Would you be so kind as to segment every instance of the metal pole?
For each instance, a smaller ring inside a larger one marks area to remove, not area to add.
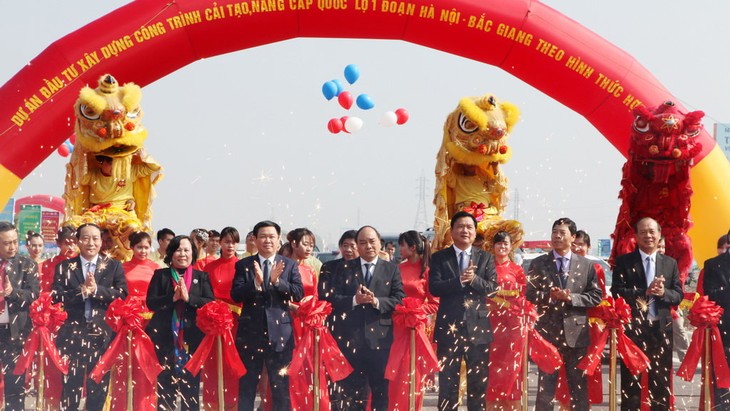
[[[711,331],[709,327],[704,330],[705,336],[703,368],[703,376],[704,410],[708,411],[712,409],[712,394],[711,386],[712,388],[711,375]]]
[[[38,411],[44,411],[45,381],[45,371],[44,373],[45,353],[41,347],[39,355],[39,360],[38,383],[37,392],[36,407]]]
[[[609,380],[609,386],[608,390],[609,394],[609,411],[616,411],[616,389],[617,367],[617,330],[614,328],[610,328],[610,357]]]
[[[410,352],[409,387],[409,411],[416,411],[416,329],[410,329]]]
[[[133,371],[132,348],[132,331],[130,328],[127,335],[127,355],[128,359],[127,370],[127,377],[126,381],[127,387],[127,410],[134,410],[133,397],[133,377],[132,379]]]
[[[528,411],[528,389],[529,379],[528,381],[529,373],[529,357],[529,338],[528,331],[524,323],[522,329],[525,335],[524,344],[522,348],[523,352],[522,359],[522,384],[521,407],[521,411]]]
[[[313,411],[320,411],[320,403],[319,399],[320,395],[320,385],[319,374],[320,362],[319,347],[320,339],[319,330],[315,328],[314,330],[314,352],[313,375]]]
[[[223,356],[222,339],[222,335],[216,336],[217,360],[217,386],[218,408],[219,411],[225,411],[224,396],[224,389],[223,366]]]

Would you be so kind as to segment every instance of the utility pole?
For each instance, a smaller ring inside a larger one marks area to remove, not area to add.
[[[426,197],[426,180],[423,171],[419,179],[418,192],[419,200],[416,213],[414,225],[414,229],[420,232],[425,231],[429,226],[427,221],[426,212],[426,205],[425,201]]]
[[[517,221],[519,221],[519,193],[518,189],[515,188],[513,215],[513,219]]]

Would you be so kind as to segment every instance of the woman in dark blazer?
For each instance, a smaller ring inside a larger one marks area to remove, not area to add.
[[[197,249],[188,236],[177,236],[169,244],[164,261],[169,267],[155,271],[149,285],[146,302],[149,309],[154,313],[146,330],[155,345],[156,353],[163,370],[158,377],[158,410],[175,410],[177,397],[181,396],[181,410],[199,410],[200,406],[199,396],[200,382],[199,377],[193,377],[184,367],[201,342],[203,334],[196,324],[196,310],[215,299],[207,273],[191,268],[197,259]]]

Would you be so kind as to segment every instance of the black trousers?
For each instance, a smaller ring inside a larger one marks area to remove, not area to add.
[[[462,358],[466,363],[467,375],[467,411],[483,411],[486,407],[486,398],[489,358],[489,344],[474,345],[468,341],[464,324],[457,324],[456,340],[449,342],[438,341],[437,354],[441,362],[442,368],[439,374],[439,390],[438,407],[439,411],[454,411],[458,409],[459,399],[459,383]]]
[[[386,347],[375,349],[369,348],[365,342],[364,337],[346,347],[340,349],[354,370],[349,376],[335,384],[331,399],[331,408],[335,411],[343,411],[347,410],[360,411],[366,410],[369,399],[372,395],[371,407],[372,411],[388,411],[388,392],[389,382],[384,376],[389,353],[390,344]]]
[[[0,325],[0,361],[2,364],[2,374],[4,385],[5,411],[24,411],[24,405],[25,395],[24,386],[24,375],[14,375],[13,372],[15,365],[22,350],[23,340],[12,340],[10,329],[5,325]]]
[[[181,373],[175,371],[175,356],[171,351],[168,355],[164,356],[161,362],[163,369],[158,376],[157,381],[157,388],[158,402],[157,409],[160,411],[172,411],[176,410],[176,403],[179,396],[180,399],[180,409],[187,411],[196,411],[200,409],[200,374],[194,376],[185,369]]]
[[[565,363],[566,373],[569,391],[571,400],[570,409],[574,411],[590,409],[587,385],[587,379],[583,371],[577,368],[578,363],[583,359],[587,352],[587,347],[578,347],[574,348],[568,347],[563,337],[561,343],[557,345],[558,350]],[[547,373],[540,371],[538,378],[538,389],[535,406],[535,411],[544,411],[553,410],[554,406],[553,402],[555,394],[559,372]]]
[[[671,390],[673,359],[672,343],[673,335],[671,321],[667,321],[666,326],[662,326],[660,321],[649,322],[636,320],[626,330],[626,335],[649,357],[648,385],[650,407],[651,411],[661,411],[669,409],[672,394]],[[641,376],[633,376],[622,363],[621,371],[622,411],[639,411],[641,404]]]
[[[247,371],[245,375],[239,380],[239,398],[238,411],[253,411],[256,394],[256,389],[259,382],[264,364],[266,365],[267,373],[272,394],[273,411],[287,411],[291,410],[289,390],[289,379],[287,374],[279,372],[285,369],[292,360],[293,342],[293,336],[289,339],[282,352],[276,352],[269,340],[267,332],[259,336],[241,335],[240,326],[236,344],[243,363]]]
[[[69,359],[69,371],[63,382],[61,407],[65,410],[77,410],[82,396],[85,382],[86,392],[86,411],[102,411],[106,397],[109,378],[109,372],[105,375],[99,384],[87,377],[95,367],[99,359],[107,348],[107,337],[104,331],[95,324],[91,323],[71,323],[61,329],[57,340],[61,355],[67,355]]]

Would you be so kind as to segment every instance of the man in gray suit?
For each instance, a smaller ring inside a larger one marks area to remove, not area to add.
[[[336,272],[331,275],[327,289],[323,291],[323,298],[332,304],[333,309],[329,318],[332,334],[341,350],[354,370],[348,377],[338,383],[339,387],[333,391],[332,410],[365,410],[368,402],[368,393],[372,392],[372,402],[371,406],[373,411],[384,411],[388,409],[388,381],[383,377],[393,339],[392,320],[391,316],[395,307],[405,297],[400,272],[397,265],[377,257],[381,249],[380,236],[375,228],[367,225],[358,230],[356,237],[359,258],[345,261],[335,268]]]
[[[472,245],[475,241],[477,222],[473,215],[461,210],[453,215],[450,223],[453,246],[434,253],[430,262],[429,288],[432,294],[440,299],[436,320],[434,338],[437,343],[437,354],[441,362],[438,406],[439,410],[454,410],[458,408],[459,398],[459,372],[462,359],[466,360],[467,372],[467,407],[469,411],[479,411],[485,409],[489,356],[489,344],[492,340],[492,335],[485,298],[497,288],[495,265],[492,255]]]
[[[18,234],[15,226],[7,222],[0,222],[0,363],[2,363],[2,377],[4,382],[5,410],[10,411],[23,410],[25,393],[24,388],[25,375],[13,375],[13,369],[21,352],[26,338],[31,328],[31,323],[28,318],[30,303],[38,297],[39,289],[38,269],[36,263],[27,257],[18,254]]]
[[[670,409],[672,401],[672,339],[673,341],[671,307],[679,304],[683,298],[683,291],[679,278],[677,262],[673,258],[657,252],[661,231],[659,224],[653,218],[642,218],[634,225],[638,249],[630,253],[622,255],[616,258],[611,291],[616,296],[623,297],[631,307],[633,320],[626,329],[626,335],[643,350],[649,359],[650,365],[648,372],[650,409],[654,411]],[[622,365],[621,374],[622,410],[627,411],[639,410],[641,405],[641,378],[632,374]]]
[[[575,222],[568,218],[560,218],[553,223],[551,237],[552,251],[533,260],[527,274],[527,299],[535,304],[539,318],[536,324],[537,331],[558,349],[565,364],[571,400],[570,404],[571,410],[590,410],[587,387],[587,380],[583,371],[576,367],[586,354],[589,340],[587,309],[601,303],[602,291],[598,284],[594,265],[590,260],[571,252],[571,244],[575,240],[577,229]],[[535,411],[552,410],[558,372],[547,373],[540,371]]]

